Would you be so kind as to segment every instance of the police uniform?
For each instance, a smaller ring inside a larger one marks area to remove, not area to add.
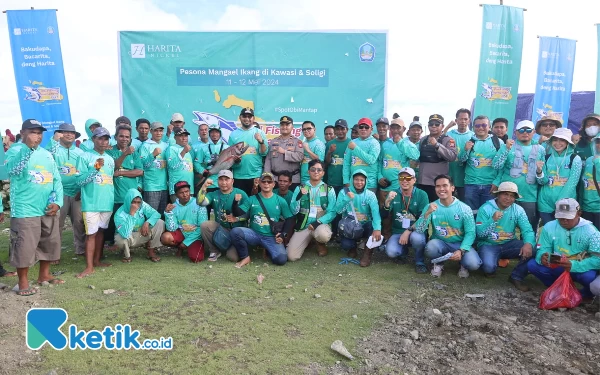
[[[278,177],[281,172],[286,170],[292,173],[292,184],[300,184],[300,169],[301,163],[304,157],[304,151],[303,142],[294,136],[290,135],[287,139],[280,136],[269,141],[269,152],[265,160],[264,171],[272,173],[275,177],[277,182]],[[293,121],[291,117],[283,116],[280,120],[280,122],[288,122],[293,124]],[[278,147],[282,147],[285,149],[285,153],[283,154],[278,151]]]

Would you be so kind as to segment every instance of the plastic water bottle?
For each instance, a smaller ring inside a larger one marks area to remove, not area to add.
[[[49,196],[48,201],[48,205],[56,203],[57,200],[57,196],[55,191],[52,191]]]

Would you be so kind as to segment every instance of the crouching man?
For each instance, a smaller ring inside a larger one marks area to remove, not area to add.
[[[322,178],[324,174],[324,166],[320,160],[312,159],[308,164],[309,181],[306,183],[296,188],[290,206],[292,213],[296,214],[296,225],[295,232],[290,240],[287,248],[288,260],[293,261],[299,260],[313,238],[314,238],[317,244],[317,251],[319,256],[327,256],[327,250],[326,243],[331,239],[332,231],[329,224],[333,221],[337,214],[335,210],[336,197],[334,189],[323,182]]]
[[[189,259],[194,263],[201,262],[204,258],[204,247],[201,240],[200,223],[208,220],[207,215],[206,208],[198,205],[195,200],[191,200],[192,196],[189,183],[186,181],[180,181],[174,184],[174,190],[176,198],[175,203],[166,205],[165,214],[165,221],[167,232],[162,233],[161,242],[164,246],[177,247],[176,256],[181,258],[183,250],[187,250]]]
[[[573,281],[582,285],[581,294],[584,299],[591,299],[593,295],[590,289],[590,285],[596,278],[600,269],[600,234],[590,221],[581,218],[582,211],[578,202],[571,198],[565,198],[556,202],[555,220],[550,221],[543,226],[538,245],[538,249],[535,259],[531,259],[527,264],[529,272],[540,280],[547,287],[551,286],[558,277],[564,272],[570,272]]]
[[[218,190],[210,192],[206,195],[207,188],[213,184],[212,179],[207,179],[203,185],[198,196],[198,201],[201,206],[211,206],[214,213],[215,221],[205,221],[200,224],[201,235],[205,244],[209,250],[209,256],[208,261],[215,261],[225,252],[227,258],[234,262],[238,262],[239,258],[236,250],[231,241],[230,231],[234,228],[239,227],[244,227],[247,220],[243,217],[238,218],[232,215],[232,207],[235,195],[241,195],[240,205],[245,205],[248,199],[246,193],[240,189],[233,187],[234,180],[233,173],[229,170],[223,170],[218,173]]]
[[[476,222],[476,229],[479,253],[483,263],[482,267],[486,277],[494,277],[498,264],[498,259],[521,259],[511,274],[509,280],[518,290],[526,292],[531,289],[522,283],[528,273],[527,268],[527,262],[535,253],[535,235],[524,209],[514,201],[518,198],[522,198],[515,183],[511,182],[502,182],[496,191],[491,192],[496,195],[495,199],[487,201],[478,211]],[[515,238],[515,230],[518,226],[521,234],[521,240]]]
[[[283,242],[287,236],[293,229],[293,216],[285,199],[278,195],[273,194],[274,181],[273,174],[265,171],[260,178],[260,193],[252,196],[243,205],[239,205],[242,195],[237,193],[231,209],[234,216],[249,218],[249,228],[241,227],[233,228],[230,233],[233,244],[237,251],[240,261],[234,266],[241,268],[251,262],[248,252],[248,246],[264,246],[275,265],[284,265],[287,261],[287,254]],[[282,216],[285,220],[282,229],[280,220]]]
[[[161,245],[160,239],[165,227],[164,222],[160,219],[161,215],[147,203],[143,202],[141,194],[137,189],[129,189],[124,198],[124,203],[117,211],[114,218],[116,227],[115,244],[119,249],[123,250],[123,257],[122,262],[127,263],[131,262],[130,248],[146,245],[148,252],[148,259],[155,263],[161,260],[156,254],[156,248]]]
[[[469,271],[475,271],[481,266],[482,262],[478,254],[472,247],[476,237],[475,223],[472,211],[467,205],[452,195],[455,189],[452,178],[447,175],[439,175],[434,179],[435,191],[439,199],[427,205],[419,219],[415,224],[415,231],[424,234],[428,229],[430,223],[433,228],[433,233],[425,248],[425,255],[431,259],[437,258],[452,253],[452,255],[448,260],[460,262],[461,267],[457,275],[461,278],[469,278]],[[440,277],[443,271],[443,265],[435,263],[430,274],[435,277]]]

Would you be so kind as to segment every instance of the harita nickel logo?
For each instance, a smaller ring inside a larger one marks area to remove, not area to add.
[[[131,44],[131,49],[130,54],[132,58],[145,58],[145,44]]]
[[[375,48],[372,44],[367,42],[367,43],[362,44],[359,48],[359,57],[361,62],[370,62],[374,61],[375,55]]]

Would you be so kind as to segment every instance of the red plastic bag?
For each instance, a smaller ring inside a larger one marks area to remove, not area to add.
[[[575,308],[581,303],[582,297],[579,291],[576,287],[568,271],[563,272],[549,288],[545,290],[541,296],[539,307],[541,309],[549,310],[561,308]]]

